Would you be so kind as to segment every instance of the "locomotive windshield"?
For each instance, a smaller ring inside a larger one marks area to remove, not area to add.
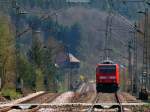
[[[115,73],[116,71],[116,66],[114,64],[113,66],[111,65],[107,66],[109,65],[105,66],[101,66],[97,67],[99,68],[99,73],[103,73],[106,74],[111,73]]]

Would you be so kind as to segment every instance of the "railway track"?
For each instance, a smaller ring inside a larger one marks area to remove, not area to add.
[[[108,108],[107,106],[107,109],[119,109],[116,111],[120,112],[124,112],[123,105],[122,107],[121,101],[119,97],[118,93],[106,93],[108,94],[104,93],[98,93],[92,103],[92,107],[91,105],[88,109],[87,112],[94,112],[95,107],[96,108],[99,109],[103,109],[101,110],[105,109],[105,107],[101,105],[97,104],[100,103],[115,103],[115,105],[113,105],[110,107]],[[106,96],[106,97],[103,96],[107,95]],[[104,98],[106,99],[103,99]]]
[[[39,96],[34,98],[33,100],[33,98],[28,100],[25,102],[23,102],[23,104],[27,103],[29,104],[32,103],[30,104],[34,103],[33,104],[38,102],[39,104],[44,103],[51,102],[55,97],[55,96],[59,95],[55,93],[47,93],[47,92]],[[53,97],[54,97],[54,98],[53,99]]]
[[[80,87],[80,91],[75,92],[74,99],[73,97],[72,103],[90,103],[94,100],[93,99],[95,96],[96,95],[95,91],[94,87],[95,88],[93,84],[89,83],[85,84],[81,89]]]
[[[118,105],[119,103],[118,110],[119,108],[118,112],[124,112],[124,109],[122,103],[121,105],[121,101],[118,95],[118,93],[115,93],[115,98],[116,98]]]
[[[87,92],[87,88],[89,85],[89,83],[85,83],[85,84],[81,89],[79,92],[81,93],[79,94],[86,94]]]
[[[40,96],[46,93],[44,92],[39,92],[39,94],[37,94],[31,97],[31,96],[28,97],[27,95],[28,98],[27,99],[23,98],[22,100],[16,100],[11,102],[10,100],[10,102],[6,102],[0,105],[2,106],[3,105],[7,105],[7,106],[0,107],[0,112],[6,112],[12,110],[12,106],[13,107],[18,104],[28,101],[30,98],[30,100]]]
[[[20,108],[19,105],[21,104],[25,104],[30,103],[28,104],[32,103],[30,104],[36,104],[32,106],[28,109],[26,109],[22,112],[35,112],[42,106],[38,105],[37,107],[36,103],[38,102],[40,104],[48,103],[53,101],[54,99],[60,95],[60,93],[55,94],[57,93],[44,93],[39,95],[38,95],[22,102],[17,104],[11,105],[13,106],[8,106],[1,108],[0,107],[0,112],[4,112],[12,110],[18,108],[16,109]]]
[[[42,100],[42,102],[39,103],[41,104],[50,103],[59,96],[61,95],[61,93],[53,94],[53,95],[50,93],[48,93],[46,94],[40,98],[43,98],[39,100],[41,101]],[[41,105],[37,105],[39,106],[35,106],[34,108],[26,110],[25,112],[34,112],[38,111],[41,107]],[[44,101],[43,99],[44,98]],[[32,102],[33,102],[33,101],[32,100]],[[36,102],[37,102],[37,101],[36,100]]]
[[[96,102],[97,104],[100,96],[100,94],[99,92],[93,101],[92,104],[91,108],[90,106],[87,112],[93,112],[96,104]]]
[[[39,98],[34,100],[35,101],[29,101],[32,103],[37,102],[39,99],[39,102],[40,104],[49,103],[53,101],[55,99],[61,94],[59,93],[57,94],[47,93],[45,94]],[[28,109],[24,112],[34,112],[38,111],[41,107],[41,105],[39,105],[37,106],[32,107],[34,108]]]

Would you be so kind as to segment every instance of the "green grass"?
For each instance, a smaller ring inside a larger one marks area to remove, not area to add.
[[[58,92],[61,93],[67,91],[67,88],[64,86],[60,86],[62,87],[58,88]]]
[[[41,69],[37,69],[36,72],[36,89],[37,91],[41,91],[44,90],[44,86],[43,79],[44,81],[43,77],[43,74]]]
[[[148,105],[144,105],[142,108],[144,112],[149,112],[150,108],[150,104],[146,104]]]
[[[11,99],[16,99],[22,96],[21,95],[21,94],[16,92],[16,90],[15,89],[7,88],[8,89],[4,89],[1,91],[1,95],[4,96],[10,96]]]

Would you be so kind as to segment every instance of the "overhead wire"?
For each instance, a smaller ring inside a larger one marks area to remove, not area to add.
[[[44,14],[39,18],[41,21],[44,21],[53,16],[57,14],[58,13],[59,13],[64,9],[58,9],[58,10],[53,12],[49,14],[50,13]],[[33,29],[29,27],[30,28],[27,28],[23,31],[18,34],[18,38],[19,37],[25,33],[26,33],[31,30]]]
[[[110,21],[106,20],[106,31],[105,36],[106,34],[105,39],[106,37],[105,42],[105,48],[106,51],[104,52],[111,52],[107,50],[106,49],[109,49],[110,45],[111,42],[109,42],[113,40],[110,40],[114,37],[112,37],[112,33],[115,33],[111,31],[114,30],[110,27],[112,27],[112,23],[113,17],[112,15],[116,15],[114,14],[113,5],[114,7],[112,0],[106,0],[107,6],[109,12],[107,13],[109,13],[107,18],[107,19],[110,18],[109,16],[111,16],[111,19],[109,20]],[[124,42],[119,40],[119,41],[124,44],[121,45],[125,45],[125,43]],[[106,53],[105,56],[107,56]]]
[[[132,22],[128,21],[125,17],[116,12],[115,10],[112,9],[111,10],[113,10],[112,12],[113,12],[113,14],[114,14],[120,17],[120,18],[122,18],[123,21],[122,22],[124,22],[126,25],[128,25],[128,27],[131,27],[132,29],[131,31],[133,31],[133,32],[135,31],[135,28]],[[126,2],[146,2],[147,0],[128,0]],[[120,28],[117,26],[114,25],[113,27],[117,27]],[[117,30],[117,29],[115,29],[113,28],[112,30]],[[126,31],[127,32],[128,30],[126,30],[124,29],[124,31]],[[118,30],[120,30],[119,28]],[[123,31],[123,29],[121,29]],[[124,26],[123,26],[124,27]],[[130,30],[129,31],[130,31]],[[113,32],[114,33],[114,32]]]

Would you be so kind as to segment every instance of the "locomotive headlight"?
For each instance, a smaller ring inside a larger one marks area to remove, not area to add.
[[[114,76],[110,76],[109,79],[116,79],[116,77]]]
[[[99,79],[106,79],[108,78],[104,76],[100,76]]]

